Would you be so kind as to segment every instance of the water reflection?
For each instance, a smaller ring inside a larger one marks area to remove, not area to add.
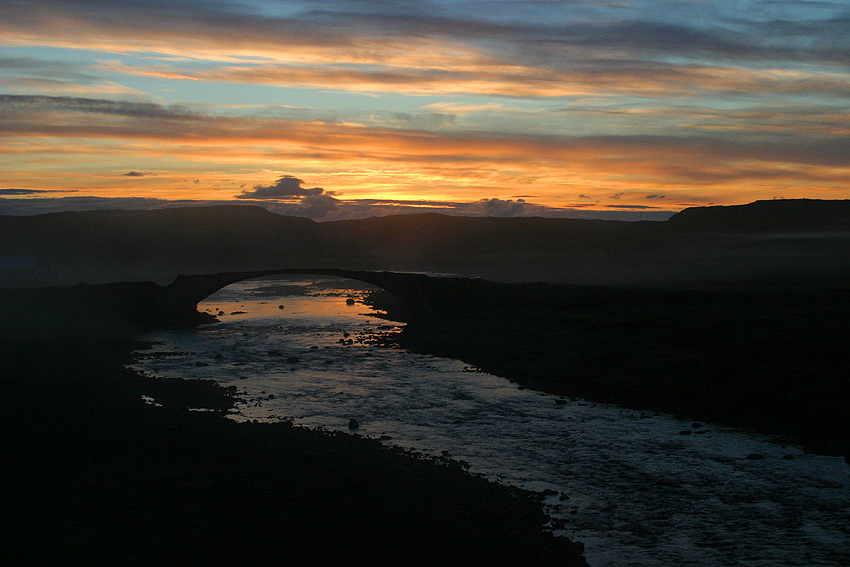
[[[376,318],[362,304],[346,305],[347,291],[330,295],[291,295],[278,299],[251,292],[257,282],[242,282],[219,292],[201,308],[223,313],[222,322],[188,332],[157,334],[158,350],[188,354],[140,360],[138,368],[169,377],[210,378],[238,387],[246,401],[240,408],[241,419],[289,419],[301,425],[346,431],[352,418],[359,423],[358,433],[467,463],[471,472],[547,493],[555,527],[586,543],[588,560],[594,565],[841,565],[850,563],[850,469],[840,459],[803,454],[798,448],[770,444],[760,437],[708,424],[683,422],[665,416],[557,398],[521,389],[503,379],[471,371],[461,362],[371,346],[366,339],[387,322]]]

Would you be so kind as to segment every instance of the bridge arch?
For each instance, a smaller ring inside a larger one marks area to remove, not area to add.
[[[282,268],[277,269],[184,276],[180,275],[169,285],[162,288],[162,292],[151,307],[155,313],[170,318],[183,319],[197,315],[197,305],[215,292],[233,283],[265,276],[301,274],[308,275],[323,275],[339,277],[361,281],[380,287],[405,301],[409,306],[412,316],[422,318],[433,317],[434,311],[423,289],[422,280],[428,277],[423,275],[399,272],[347,270],[332,268]]]

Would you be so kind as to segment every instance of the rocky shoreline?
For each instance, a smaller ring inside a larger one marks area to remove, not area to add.
[[[6,510],[16,510],[15,522],[3,533],[8,554],[28,563],[43,561],[88,564],[187,564],[260,561],[274,564],[475,565],[585,565],[581,545],[546,532],[540,495],[473,477],[451,461],[430,460],[356,436],[306,430],[286,424],[237,423],[224,417],[233,403],[232,393],[210,382],[152,379],[125,368],[135,344],[132,337],[141,330],[124,319],[102,311],[94,320],[85,320],[86,305],[79,299],[99,294],[96,285],[70,302],[66,293],[59,305],[42,296],[51,308],[27,310],[6,289],[0,365],[4,370],[0,386],[0,461],[7,487],[2,498]]]

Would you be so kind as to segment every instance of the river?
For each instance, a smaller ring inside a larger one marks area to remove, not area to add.
[[[146,337],[158,344],[138,354],[134,368],[160,377],[213,380],[237,388],[244,401],[230,418],[261,421],[285,419],[306,427],[350,431],[429,454],[459,460],[471,473],[547,494],[545,501],[554,531],[585,543],[587,559],[592,566],[684,566],[688,565],[807,566],[850,566],[850,467],[841,458],[806,454],[797,446],[776,444],[759,435],[709,423],[683,422],[666,415],[556,397],[529,390],[456,361],[378,346],[369,339],[377,333],[395,333],[400,324],[383,320],[359,301],[363,292],[356,289],[333,290],[325,280],[239,282],[221,290],[198,307],[219,316],[220,322],[185,331],[157,332]]]

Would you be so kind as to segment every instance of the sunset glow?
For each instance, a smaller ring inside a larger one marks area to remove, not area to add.
[[[850,16],[846,2],[692,1],[637,0],[621,3],[472,0],[405,3],[243,1],[224,3],[205,1],[12,1],[0,3],[0,214],[93,207],[164,206],[173,202],[256,202],[276,211],[325,219],[426,208],[466,214],[528,214],[557,216],[590,211],[674,212],[690,205],[735,204],[774,198],[847,199],[850,177],[850,46],[846,39]],[[290,189],[251,193],[286,178],[299,180]]]

